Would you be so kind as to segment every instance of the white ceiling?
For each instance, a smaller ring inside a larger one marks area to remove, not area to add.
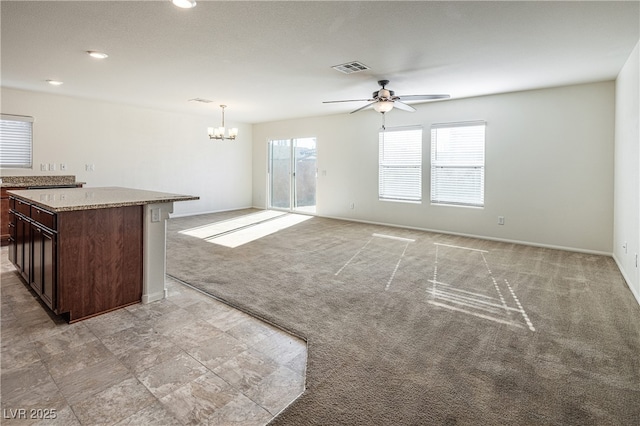
[[[640,38],[640,10],[638,1],[570,2],[466,2],[398,1],[340,2],[284,2],[200,1],[194,9],[182,10],[167,1],[99,1],[45,2],[1,1],[1,86],[140,105],[165,110],[212,115],[219,121],[219,104],[227,104],[227,121],[253,123],[352,111],[364,103],[322,104],[327,100],[370,98],[380,78],[392,81],[388,87],[400,95],[446,93],[455,98],[614,79]],[[365,63],[371,70],[348,75],[333,70],[331,66],[355,60]],[[111,56],[102,62],[88,57],[86,50],[102,50]],[[62,80],[65,85],[53,88],[44,82],[48,79]],[[208,104],[187,101],[199,97],[214,101]]]

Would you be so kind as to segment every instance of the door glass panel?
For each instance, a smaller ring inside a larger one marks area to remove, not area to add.
[[[291,142],[290,140],[272,140],[269,145],[270,153],[270,207],[282,209],[291,209]]]
[[[316,177],[317,169],[316,138],[301,138],[293,140],[294,158],[295,159],[294,166],[294,210],[311,213],[315,213],[316,199]]]

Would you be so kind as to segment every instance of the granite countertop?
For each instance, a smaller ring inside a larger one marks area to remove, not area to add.
[[[76,185],[85,184],[85,182],[77,182],[75,175],[58,175],[54,176],[1,176],[1,187],[4,188],[10,187],[11,188],[55,186],[68,185]]]
[[[117,187],[98,187],[94,188],[59,188],[47,189],[13,190],[8,191],[9,194],[25,200],[52,212],[58,212],[107,208],[170,202],[198,200],[199,196],[194,196],[160,192]]]

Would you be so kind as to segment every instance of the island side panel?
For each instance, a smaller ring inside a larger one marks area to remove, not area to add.
[[[105,312],[140,301],[142,296],[143,264],[143,206],[128,206],[111,208],[58,212],[58,239],[57,244],[59,268],[58,273],[58,314],[69,313],[69,321],[71,322]]]

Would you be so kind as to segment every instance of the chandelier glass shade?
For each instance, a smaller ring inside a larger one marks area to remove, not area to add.
[[[232,128],[228,130],[228,135],[225,135],[226,131],[224,120],[224,110],[226,107],[226,105],[219,105],[222,109],[222,125],[219,127],[208,127],[208,135],[210,139],[221,140],[235,140],[238,134],[238,128]]]

